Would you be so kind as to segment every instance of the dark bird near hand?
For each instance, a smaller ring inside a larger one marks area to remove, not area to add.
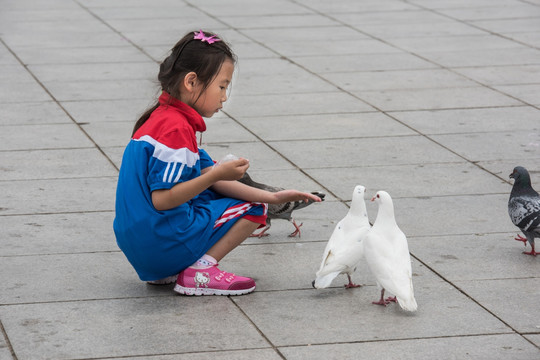
[[[523,167],[517,166],[509,176],[514,179],[514,182],[508,203],[508,211],[513,224],[519,228],[525,236],[525,238],[518,234],[515,240],[524,242],[525,247],[527,240],[533,249],[529,252],[524,252],[524,254],[536,256],[538,254],[535,250],[535,238],[540,238],[540,195],[532,187],[529,172]]]
[[[294,201],[278,204],[268,204],[268,214],[265,228],[258,233],[251,236],[256,237],[261,237],[270,235],[266,233],[271,226],[271,219],[284,219],[290,221],[295,228],[295,231],[289,235],[290,237],[301,236],[300,228],[303,223],[297,224],[292,216],[293,211],[301,209],[310,205],[314,202],[310,200],[309,202],[299,201]],[[256,182],[246,173],[239,181],[249,186],[272,192],[278,192],[284,190],[283,188],[277,187]],[[323,201],[326,194],[318,191],[310,192],[319,197]]]

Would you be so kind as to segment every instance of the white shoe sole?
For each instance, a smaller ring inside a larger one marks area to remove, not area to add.
[[[224,295],[226,296],[231,295],[242,295],[250,293],[255,290],[255,286],[251,288],[247,289],[239,290],[223,290],[207,288],[187,288],[180,285],[176,284],[174,288],[174,291],[180,294],[191,296],[196,295],[194,296],[209,295],[219,295],[217,296]]]

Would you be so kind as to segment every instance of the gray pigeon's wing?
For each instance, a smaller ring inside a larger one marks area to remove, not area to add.
[[[510,198],[508,205],[508,212],[513,223],[522,230],[527,231],[533,231],[540,227],[540,197],[536,196],[529,196],[525,195],[523,196],[518,196]]]

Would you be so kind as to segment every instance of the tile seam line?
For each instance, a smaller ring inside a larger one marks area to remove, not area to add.
[[[14,360],[18,360],[18,358],[16,354],[12,344],[10,340],[6,330],[0,318],[0,333],[2,333],[8,349],[13,359]]]
[[[535,347],[540,350],[540,346],[533,341],[527,338],[524,333],[519,332],[519,331],[504,320],[493,311],[469,294],[455,283],[449,280],[444,276],[418,257],[411,252],[411,256],[437,276],[442,280],[451,286],[463,295],[485,311],[504,325],[514,333]]]
[[[0,43],[2,43],[6,48],[16,59],[20,64],[32,77],[36,82],[47,94],[53,101],[66,115],[89,140],[95,147],[109,162],[117,171],[119,171],[118,167],[114,162],[104,151],[96,142],[90,135],[75,119],[60,102],[39,79],[28,67],[16,53],[5,42],[1,37],[0,39]]]
[[[237,309],[237,310],[241,312],[246,319],[256,330],[263,339],[269,344],[276,354],[282,358],[284,360],[286,360],[286,358],[281,352],[278,348],[278,346],[273,343],[269,338],[257,325],[254,320],[253,321],[249,315],[248,317],[248,315],[233,298],[233,296],[228,296],[228,297],[230,301]]]

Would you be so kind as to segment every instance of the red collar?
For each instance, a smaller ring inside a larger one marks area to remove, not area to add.
[[[204,120],[198,112],[188,105],[173,97],[164,90],[159,98],[160,105],[165,106],[171,106],[183,115],[191,126],[195,132],[202,132],[206,131],[206,125]]]

